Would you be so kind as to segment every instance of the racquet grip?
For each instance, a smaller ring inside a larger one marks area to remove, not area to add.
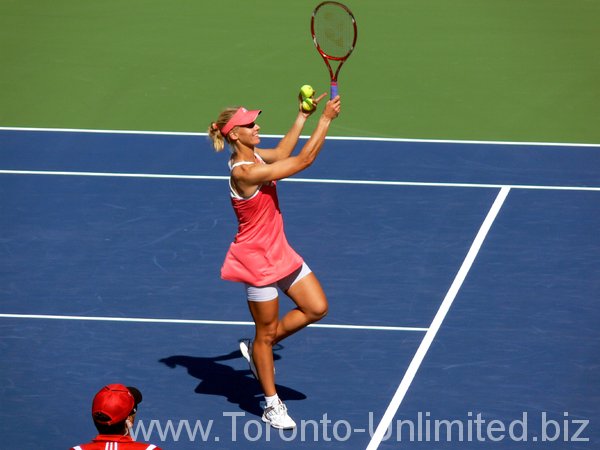
[[[330,89],[330,99],[331,99],[335,98],[338,94],[338,89],[337,82],[331,82]]]

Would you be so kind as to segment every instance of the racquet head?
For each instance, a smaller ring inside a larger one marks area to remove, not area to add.
[[[337,78],[341,67],[353,51],[357,40],[357,28],[354,16],[348,7],[339,2],[331,1],[326,1],[319,4],[313,12],[311,22],[311,32],[315,46],[323,58],[329,70],[331,81],[331,99],[337,95]],[[338,61],[339,63],[335,73],[331,66],[331,61]]]

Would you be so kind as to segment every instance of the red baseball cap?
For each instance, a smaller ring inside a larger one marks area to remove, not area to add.
[[[92,416],[94,421],[107,425],[112,425],[124,421],[134,410],[142,400],[142,394],[136,387],[127,387],[121,384],[110,384],[105,386],[95,395],[92,406]]]
[[[255,121],[258,116],[261,112],[261,110],[248,110],[244,107],[240,107],[234,114],[231,118],[222,128],[221,133],[225,136],[236,126],[245,125],[249,124]]]

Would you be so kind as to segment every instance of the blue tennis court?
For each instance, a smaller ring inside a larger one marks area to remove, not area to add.
[[[204,134],[78,131],[0,128],[0,297],[0,416],[3,424],[2,449],[66,448],[90,440],[96,433],[90,415],[91,398],[102,385],[115,382],[136,386],[145,394],[136,422],[137,437],[167,449],[228,448],[433,449],[597,448],[600,443],[600,165],[600,146],[585,145],[331,138],[312,168],[278,185],[289,240],[318,275],[329,297],[330,313],[323,321],[284,341],[276,350],[278,392],[299,425],[295,432],[278,432],[260,423],[261,393],[238,349],[238,339],[254,335],[242,287],[219,279],[219,268],[237,226],[228,199],[226,155],[212,153]],[[275,136],[266,136],[262,148],[275,143]]]

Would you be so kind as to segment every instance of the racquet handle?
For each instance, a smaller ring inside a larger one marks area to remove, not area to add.
[[[338,89],[337,82],[331,82],[330,89],[330,99],[331,99],[335,98],[338,94]]]

